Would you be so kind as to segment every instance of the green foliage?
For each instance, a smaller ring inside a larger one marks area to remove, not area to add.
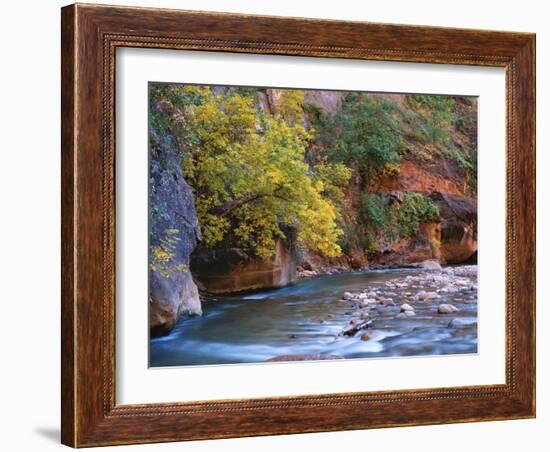
[[[456,129],[463,133],[466,133],[466,129],[472,126],[473,121],[473,117],[471,115],[461,116],[457,116],[455,122]]]
[[[455,117],[455,100],[452,96],[436,95],[412,95],[408,97],[410,103],[417,107],[425,106],[429,108],[435,121],[442,123],[443,121],[448,123],[453,121]]]
[[[456,119],[455,109],[456,103],[454,98],[450,96],[434,95],[412,95],[407,98],[409,103],[418,114],[416,117],[417,127],[423,140],[438,146],[446,146],[449,144],[452,130]]]
[[[465,171],[469,190],[473,193],[477,193],[477,153],[469,154],[465,152],[461,149],[457,147],[452,148],[444,150],[444,155],[449,159],[456,161],[459,166]]]
[[[418,233],[419,229],[420,223],[436,221],[439,217],[439,212],[438,208],[430,198],[418,193],[414,193],[405,193],[403,202],[399,209],[398,223],[399,225],[399,234],[401,237],[410,236]]]
[[[432,95],[410,95],[406,97],[408,103],[403,106],[382,97],[363,93],[349,93],[344,100],[341,110],[335,114],[327,113],[315,106],[306,104],[304,108],[308,113],[315,130],[315,142],[323,149],[328,160],[342,163],[370,176],[382,174],[393,178],[400,174],[400,160],[406,149],[416,158],[429,161],[442,156],[457,163],[468,174],[469,180],[474,182],[477,176],[468,162],[474,158],[466,153],[454,150],[462,145],[456,143],[456,136],[458,132],[466,134],[473,121],[470,108],[460,108],[472,102],[467,98],[457,98],[452,96]]]
[[[170,124],[166,116],[161,113],[157,111],[151,111],[150,116],[150,125],[152,129],[156,131],[160,134],[163,134],[167,132],[170,126]]]
[[[205,86],[195,85],[186,85],[159,83],[150,83],[149,88],[149,128],[159,136],[162,136],[169,132],[178,140],[181,150],[185,149],[186,140],[193,139],[188,133],[185,120],[187,113],[191,107],[201,105],[206,98],[210,95],[210,88]],[[161,165],[166,169],[167,162],[160,161]],[[150,140],[154,138],[150,133]],[[149,145],[154,146],[153,141]]]
[[[149,102],[152,104],[161,101],[167,102],[173,109],[182,108],[191,105],[200,105],[203,101],[211,89],[208,87],[197,85],[186,85],[162,83],[151,83],[149,91]]]
[[[229,92],[243,96],[252,98],[256,98],[256,97],[261,90],[260,88],[252,87],[246,87],[242,86],[244,87],[229,87],[228,90]]]
[[[321,145],[325,148],[327,157],[330,161],[342,163],[348,166],[357,168],[366,174],[374,175],[383,171],[387,164],[398,164],[400,160],[400,154],[403,148],[403,139],[399,122],[399,110],[394,102],[380,97],[367,95],[362,93],[349,93],[344,100],[342,107],[335,115],[319,114],[314,116],[313,126],[319,131]]]
[[[363,195],[361,199],[360,215],[364,227],[364,246],[366,251],[370,253],[378,251],[377,242],[382,239],[393,241],[417,234],[421,223],[436,221],[439,217],[439,210],[430,198],[418,193],[410,192],[404,194],[404,198],[401,204],[395,201],[391,203],[387,202],[383,194],[369,193]]]
[[[429,120],[423,119],[418,123],[418,129],[423,139],[424,140],[434,145],[443,147],[449,144],[451,135],[448,129],[437,124]]]
[[[393,215],[393,209],[388,209],[384,202],[384,196],[381,194],[363,194],[361,201],[361,208],[360,213],[363,219],[372,229],[377,230],[384,228],[390,220],[390,216]]]
[[[463,150],[469,143],[475,145],[472,141],[472,133],[471,129],[475,119],[475,115],[472,109],[474,98],[470,97],[460,97],[436,95],[412,95],[407,97],[408,103],[411,108],[407,113],[409,128],[407,135],[411,143],[417,142],[419,144],[411,146],[416,156],[428,161],[441,156],[452,162],[456,162],[463,170],[470,186],[474,191],[477,184],[476,157],[476,152],[468,153]]]
[[[468,171],[474,169],[476,165],[475,156],[474,158],[460,149],[461,148],[454,147],[450,148],[443,149],[443,155],[449,159],[455,160],[461,168]]]

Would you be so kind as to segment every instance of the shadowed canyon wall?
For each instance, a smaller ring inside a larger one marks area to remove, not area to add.
[[[190,273],[190,256],[201,236],[194,203],[193,193],[184,178],[180,164],[181,153],[171,134],[159,134],[153,128],[150,132],[150,165],[149,198],[150,207],[149,232],[149,323],[152,336],[165,334],[170,331],[181,316],[198,315],[202,313],[198,289]]]

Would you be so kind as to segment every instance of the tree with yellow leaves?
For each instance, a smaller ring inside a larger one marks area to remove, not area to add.
[[[214,93],[209,87],[179,87],[181,96],[193,96],[194,102],[185,103],[179,111],[179,135],[185,150],[185,156],[182,163],[186,179],[194,191],[197,213],[203,232],[203,246],[212,247],[223,245],[238,246],[252,255],[266,257],[274,255],[276,239],[284,237],[285,226],[296,229],[298,239],[308,248],[330,257],[341,254],[337,241],[342,232],[337,225],[338,209],[328,193],[334,193],[335,188],[330,186],[323,175],[316,176],[303,158],[312,132],[305,129],[295,105],[303,94],[292,92],[288,99],[284,99],[275,115],[270,115],[257,108],[255,97],[234,91]],[[340,176],[350,178],[345,173]]]

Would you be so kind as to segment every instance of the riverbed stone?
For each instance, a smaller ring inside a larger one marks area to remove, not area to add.
[[[439,271],[443,270],[439,262],[435,260],[426,260],[420,263],[420,268],[424,269],[425,270],[435,271]]]
[[[302,270],[299,274],[300,277],[305,277],[305,278],[317,276],[317,272],[312,270]]]
[[[382,297],[378,297],[377,300],[380,304],[388,303],[394,301],[390,298]]]
[[[378,304],[378,301],[374,299],[364,298],[360,303],[360,307],[367,307]]]
[[[414,311],[404,311],[400,313],[395,317],[398,319],[406,318],[415,316],[416,315]]]
[[[448,327],[451,328],[462,328],[467,327],[471,325],[471,323],[465,321],[465,320],[458,318],[454,318],[448,323]]]
[[[414,308],[410,305],[406,303],[403,303],[400,307],[401,312],[410,311],[414,311]]]
[[[453,313],[458,311],[458,308],[451,304],[440,304],[438,307],[438,313],[441,314],[448,314]]]

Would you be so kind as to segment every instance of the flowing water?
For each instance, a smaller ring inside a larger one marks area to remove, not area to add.
[[[409,302],[406,296],[421,290],[433,290],[434,285],[421,286],[417,283],[408,285],[406,289],[388,290],[386,282],[391,281],[404,281],[408,275],[418,276],[421,271],[408,269],[371,271],[316,277],[284,288],[239,295],[213,298],[203,301],[203,316],[180,320],[168,336],[151,339],[149,353],[150,367],[262,362],[283,355],[319,354],[345,358],[356,358],[477,353],[477,290],[467,289],[450,293],[440,293],[440,299],[414,303],[415,317],[397,318],[401,302]],[[381,290],[397,304],[388,306],[378,305],[369,309],[373,321],[369,328],[349,337],[340,334],[350,321],[360,315],[360,308],[352,302],[342,302],[342,294],[347,291],[367,289]],[[460,310],[451,314],[438,314],[437,310],[439,303],[452,303]],[[450,327],[449,322],[455,318],[460,318],[460,328]],[[365,331],[369,336],[369,340],[360,340]]]

